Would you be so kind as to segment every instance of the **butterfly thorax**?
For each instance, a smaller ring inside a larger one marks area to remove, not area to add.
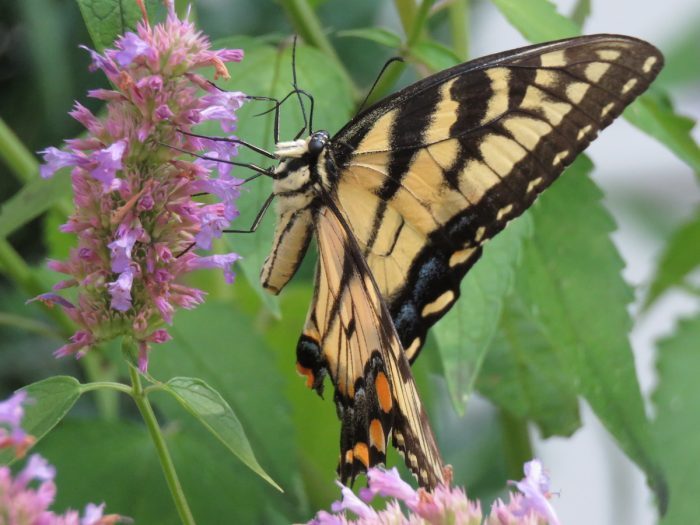
[[[328,174],[329,167],[334,171],[327,147],[330,142],[328,131],[318,131],[313,133],[306,138],[277,143],[275,149],[275,156],[281,161],[274,173],[275,182],[273,186],[273,193],[279,197],[290,196],[294,194],[307,194],[311,196],[323,189],[331,190]]]

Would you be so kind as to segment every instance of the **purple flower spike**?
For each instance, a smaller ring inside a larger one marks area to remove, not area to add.
[[[372,519],[377,517],[377,513],[370,507],[353,493],[351,489],[343,485],[339,482],[335,482],[341,489],[342,499],[333,503],[331,509],[335,512],[340,512],[344,510],[349,510],[361,518],[367,520]]]
[[[117,171],[122,170],[122,158],[127,146],[127,140],[120,140],[107,148],[95,152],[92,156],[92,160],[95,165],[90,171],[91,175],[103,184],[103,190],[106,192],[118,189],[121,185],[121,180],[115,178]]]
[[[370,468],[367,473],[368,483],[369,487],[361,490],[360,495],[365,502],[369,502],[378,494],[384,497],[388,497],[395,498],[404,502],[408,505],[415,505],[418,501],[418,494],[410,485],[401,479],[396,467],[389,470],[385,470],[381,468]]]
[[[146,42],[133,32],[128,32],[116,44],[121,50],[113,54],[114,60],[122,67],[126,67],[132,63],[137,58],[142,56],[150,60],[156,59],[156,51]]]
[[[126,226],[120,226],[116,232],[118,237],[108,245],[111,251],[111,269],[113,272],[120,273],[127,270],[132,262],[132,250],[137,240],[143,235],[143,231],[141,227],[133,228]]]
[[[39,152],[43,156],[44,162],[40,167],[40,174],[42,178],[49,178],[57,171],[62,168],[70,166],[74,166],[78,163],[80,159],[77,155],[60,150],[54,147],[51,147]]]
[[[131,292],[134,276],[133,270],[130,268],[120,274],[117,280],[108,284],[107,287],[112,298],[111,305],[112,308],[119,311],[124,312],[130,309],[132,303]]]
[[[48,177],[61,168],[70,166],[75,209],[60,231],[77,236],[77,246],[66,261],[50,261],[50,268],[67,276],[53,289],[75,288],[74,306],[54,294],[43,294],[36,299],[62,306],[78,327],[70,341],[55,352],[56,357],[71,355],[79,358],[96,345],[114,337],[127,336],[137,341],[140,369],[146,370],[151,345],[164,343],[171,336],[159,327],[172,323],[176,310],[193,308],[204,302],[205,292],[183,284],[185,274],[199,268],[222,268],[227,282],[234,282],[233,262],[239,258],[237,254],[211,255],[202,254],[238,214],[239,182],[229,175],[232,166],[221,163],[194,163],[176,150],[209,150],[216,159],[229,160],[237,154],[238,146],[189,136],[193,125],[205,120],[223,119],[221,126],[230,130],[236,123],[236,111],[246,99],[242,93],[219,93],[198,70],[205,67],[213,68],[214,77],[230,78],[225,63],[241,61],[242,50],[211,50],[209,41],[190,21],[179,19],[170,0],[165,22],[151,26],[146,20],[117,41],[115,48],[99,53],[86,48],[92,58],[91,69],[103,71],[113,88],[88,91],[88,95],[106,102],[106,110],[99,118],[77,102],[70,114],[88,130],[83,137],[66,141],[65,151],[47,147],[41,176]],[[194,195],[208,194],[207,203]]]
[[[553,508],[548,500],[551,496],[549,489],[549,477],[545,472],[542,464],[537,458],[524,464],[525,478],[518,482],[510,481],[509,483],[515,486],[524,496],[520,502],[520,511],[516,514],[523,515],[533,513],[547,520],[550,525],[559,525],[559,521]]]

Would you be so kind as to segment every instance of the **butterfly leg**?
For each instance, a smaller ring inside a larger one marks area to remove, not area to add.
[[[223,233],[254,233],[257,229],[262,221],[274,198],[275,194],[270,194],[256,215],[252,224],[250,228],[246,230],[240,230],[230,229],[222,230]]]

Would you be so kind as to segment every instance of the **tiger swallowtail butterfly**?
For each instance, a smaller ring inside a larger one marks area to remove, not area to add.
[[[385,461],[389,436],[422,486],[432,488],[444,479],[443,463],[409,368],[425,341],[427,331],[459,299],[461,279],[481,255],[483,244],[529,207],[590,142],[648,87],[663,65],[663,56],[650,44],[627,36],[593,35],[535,45],[488,56],[450,68],[415,83],[359,113],[332,137],[325,131],[312,131],[308,138],[276,143],[273,195],[278,200],[275,242],[260,274],[263,287],[277,295],[299,267],[312,237],[316,238],[319,254],[313,299],[297,349],[297,370],[307,378],[307,385],[322,394],[324,377],[329,375],[335,388],[334,398],[341,423],[339,476],[343,482],[354,479],[357,474]]]

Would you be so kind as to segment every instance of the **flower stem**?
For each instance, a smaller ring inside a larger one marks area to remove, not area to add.
[[[6,163],[10,169],[21,182],[26,183],[30,182],[38,177],[38,164],[35,158],[2,119],[0,119],[0,156]]]
[[[464,61],[468,60],[469,52],[468,30],[469,24],[469,0],[453,0],[449,7],[449,18],[452,47],[453,51]]]
[[[108,381],[96,381],[81,385],[81,393],[89,392],[94,390],[109,389],[114,390],[130,395],[133,393],[133,389],[127,385],[121,383]]]
[[[129,365],[129,371],[132,383],[131,394],[145,422],[157,452],[165,478],[182,523],[186,525],[194,525],[195,521],[189,507],[178,477],[174,465],[155,415],[142,386],[139,373],[135,367]]]

